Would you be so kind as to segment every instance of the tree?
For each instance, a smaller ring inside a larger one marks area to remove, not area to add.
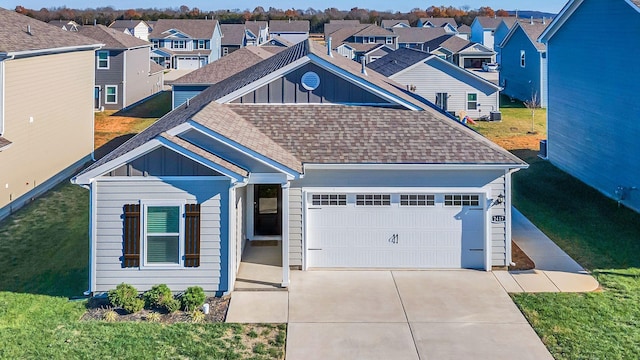
[[[509,17],[510,15],[507,11],[503,9],[498,9],[500,10],[496,11],[496,16],[501,17]]]
[[[484,7],[480,7],[478,10],[478,14],[481,16],[493,17],[496,15],[494,10],[490,7],[486,6]]]
[[[538,94],[536,91],[532,91],[530,99],[524,101],[524,105],[529,109],[531,110],[532,121],[531,124],[531,129],[530,133],[535,135],[535,112],[537,108],[540,108],[540,102],[539,104]]]

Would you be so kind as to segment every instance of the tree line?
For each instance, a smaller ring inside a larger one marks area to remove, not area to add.
[[[181,19],[215,19],[223,23],[242,23],[246,21],[290,20],[309,20],[311,33],[323,33],[323,25],[331,20],[358,20],[362,23],[374,23],[379,24],[384,19],[406,19],[414,27],[420,18],[437,17],[447,17],[454,18],[459,25],[464,24],[470,25],[476,16],[509,16],[508,12],[502,9],[494,10],[487,6],[472,10],[468,5],[457,8],[452,6],[431,6],[425,9],[415,8],[408,12],[379,11],[355,7],[347,11],[334,8],[319,10],[311,8],[304,9],[279,9],[272,7],[265,9],[259,6],[252,10],[229,9],[225,10],[203,11],[196,7],[190,8],[185,5],[175,8],[160,9],[156,8],[142,8],[119,10],[109,6],[83,9],[73,9],[65,7],[29,9],[19,5],[14,10],[19,13],[47,22],[54,20],[73,20],[80,24],[91,24],[95,23],[108,25],[115,20],[140,20],[151,21],[168,18]]]

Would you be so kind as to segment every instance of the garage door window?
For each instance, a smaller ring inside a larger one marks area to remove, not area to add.
[[[322,205],[327,206],[347,206],[347,198],[346,194],[313,194],[312,197],[312,204],[316,206]]]
[[[400,196],[400,206],[435,206],[435,196],[432,194],[405,194]]]
[[[390,206],[391,202],[391,194],[356,194],[356,206]]]
[[[459,194],[451,194],[449,195],[445,195],[444,202],[444,206],[479,206],[479,195]]]

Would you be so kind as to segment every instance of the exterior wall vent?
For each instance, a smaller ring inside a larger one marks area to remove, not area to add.
[[[320,77],[314,72],[309,71],[311,72],[306,72],[301,78],[301,84],[303,88],[309,91],[315,90],[320,84]]]

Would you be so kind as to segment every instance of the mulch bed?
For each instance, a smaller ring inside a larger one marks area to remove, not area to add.
[[[515,266],[509,266],[509,270],[530,270],[535,268],[535,263],[517,246],[515,242],[512,241],[512,260],[515,264]]]
[[[142,321],[147,321],[149,313],[160,313],[160,318],[159,323],[169,324],[185,322],[191,322],[191,316],[190,312],[180,310],[172,313],[168,313],[163,309],[155,309],[151,310],[145,309],[136,313],[130,314],[122,309],[113,308],[109,303],[108,298],[99,298],[95,297],[90,299],[87,304],[87,310],[80,320],[98,320],[102,321],[106,312],[114,310],[118,315],[115,321],[127,321],[131,322]],[[205,300],[210,305],[210,312],[205,317],[204,322],[224,322],[229,304],[230,300],[230,296],[220,297],[210,297]]]

